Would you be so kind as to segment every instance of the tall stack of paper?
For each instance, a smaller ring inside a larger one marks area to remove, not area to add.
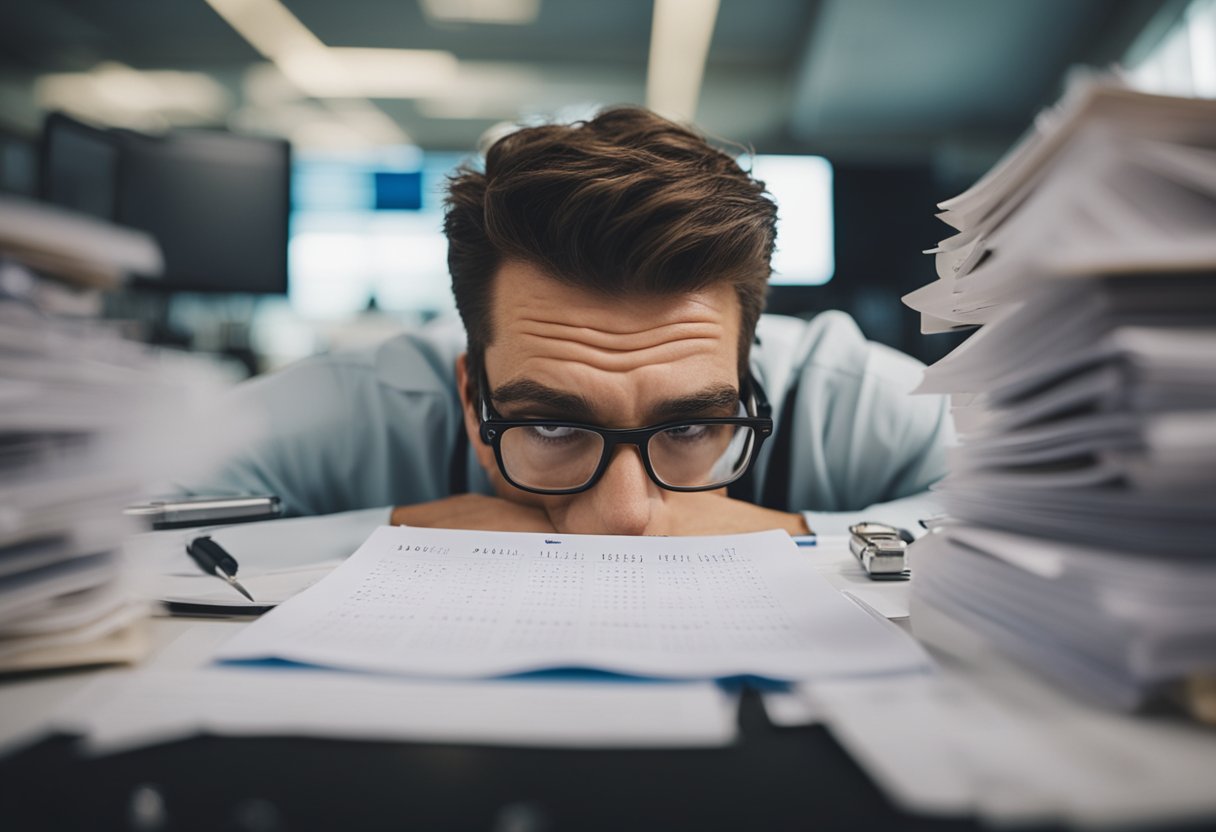
[[[139,655],[142,641],[134,624],[143,616],[143,604],[134,603],[117,546],[128,530],[122,522],[121,508],[166,457],[165,418],[186,406],[201,385],[213,390],[213,381],[201,379],[199,368],[156,355],[121,339],[94,319],[55,313],[72,307],[84,307],[78,287],[83,275],[113,274],[158,263],[159,253],[150,239],[131,231],[8,201],[0,201],[0,372],[0,671],[127,660]]]
[[[0,195],[0,251],[32,268],[54,275],[56,279],[80,286],[113,287],[131,274],[158,276],[164,267],[160,248],[147,234],[58,208],[16,197]]]
[[[967,342],[926,371],[921,392],[951,393],[961,440],[940,491],[951,518],[914,548],[915,597],[1070,686],[1118,707],[1136,708],[1173,681],[1216,671],[1216,393],[1216,101],[1161,97],[1130,91],[1109,80],[1086,79],[1074,85],[1055,109],[1040,118],[1033,132],[971,190],[942,204],[944,220],[959,231],[936,249],[939,280],[904,298],[923,314],[925,331],[983,324]]]
[[[1198,270],[1210,263],[1216,247],[1212,217],[1216,175],[1213,170],[1213,136],[1216,132],[1210,100],[1156,96],[1131,90],[1110,79],[1083,78],[1073,84],[1055,108],[1040,115],[1033,130],[999,163],[966,192],[942,203],[940,218],[959,232],[934,248],[938,280],[904,297],[905,303],[922,313],[922,330],[933,332],[988,323],[1012,302],[1024,300],[1028,274],[1081,275]]]

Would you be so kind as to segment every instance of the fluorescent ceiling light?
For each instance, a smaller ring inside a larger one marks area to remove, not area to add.
[[[222,118],[228,107],[228,95],[219,83],[204,73],[159,70],[144,72],[116,62],[105,62],[84,73],[45,74],[35,81],[35,97],[40,107],[47,110],[61,109],[91,121],[136,129],[161,129],[169,126],[211,123]]]
[[[519,107],[511,102],[491,102],[474,98],[446,97],[419,99],[416,104],[417,112],[427,118],[436,119],[477,120],[497,120],[518,118]]]
[[[257,50],[273,61],[285,55],[302,55],[309,51],[317,52],[325,50],[325,44],[278,0],[207,0],[207,4]]]
[[[270,107],[284,103],[298,101],[304,97],[302,90],[288,79],[276,65],[270,62],[249,65],[244,72],[241,87],[245,106]]]
[[[533,23],[539,14],[540,0],[419,0],[424,15],[430,20],[440,23],[473,23],[511,25],[523,25]]]
[[[533,101],[544,94],[549,85],[544,73],[537,68],[515,63],[491,62],[467,62],[461,61],[457,75],[436,94],[419,97],[416,103],[417,112],[429,118],[470,119],[515,119]]]
[[[376,49],[366,48],[327,48],[322,59],[311,53],[287,55],[277,61],[284,73],[310,95],[321,98],[413,98],[437,94],[456,77],[459,65],[452,53],[435,50]]]
[[[287,137],[295,148],[309,151],[326,150],[353,151],[388,145],[408,144],[410,139],[393,121],[373,106],[369,112],[355,104],[353,110],[334,102],[298,101],[260,106],[246,106],[234,112],[229,119],[230,126],[241,131]]]
[[[211,7],[258,51],[277,65],[282,73],[306,95],[323,98],[327,90],[312,88],[319,80],[330,76],[344,78],[345,74],[324,43],[318,38],[278,0],[206,0]]]
[[[410,136],[399,126],[397,122],[368,100],[357,99],[339,99],[325,102],[327,109],[338,117],[342,122],[355,128],[374,145],[411,144]]]
[[[1187,18],[1193,85],[1195,95],[1207,97],[1216,97],[1216,0],[1209,0],[1205,3],[1192,1]]]
[[[315,97],[353,98],[358,97],[411,98],[434,93],[456,73],[459,64],[451,53],[435,50],[340,48],[328,47],[278,0],[207,0],[208,4],[256,49],[276,64],[284,74],[306,94]]]
[[[282,74],[304,94],[326,100],[327,109],[345,119],[372,144],[406,143],[410,139],[397,123],[371,102],[367,97],[413,97],[434,92],[439,85],[455,74],[458,67],[455,57],[448,53],[426,50],[345,49],[328,47],[278,0],[207,0],[208,4],[256,49],[274,63]]]
[[[205,0],[209,5],[256,49],[268,59],[277,60],[290,54],[299,55],[322,52],[327,48],[315,35],[278,0]]]
[[[706,60],[719,6],[718,0],[655,0],[650,47],[646,96],[647,106],[661,114],[678,121],[692,121],[695,116]]]
[[[319,147],[364,148],[378,144],[408,142],[409,138],[394,121],[368,101],[359,99],[348,101],[325,99],[314,100],[303,96],[301,90],[286,78],[275,64],[263,63],[249,68],[245,73],[244,88],[244,106],[232,114],[228,122],[237,130],[287,137],[297,146],[311,148]]]

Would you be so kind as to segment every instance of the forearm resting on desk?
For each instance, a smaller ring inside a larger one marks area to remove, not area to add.
[[[556,530],[543,509],[514,502],[502,498],[475,494],[461,494],[425,503],[395,507],[390,514],[390,524],[424,527],[496,531],[552,532]]]
[[[777,511],[727,497],[717,493],[672,493],[653,516],[647,534],[670,535],[708,535],[779,529],[798,535],[806,534],[810,531],[802,514]],[[572,533],[597,531],[593,529],[558,529],[544,508],[486,495],[463,494],[414,505],[397,507],[391,511],[391,523],[397,525],[478,530],[550,532],[561,531]]]

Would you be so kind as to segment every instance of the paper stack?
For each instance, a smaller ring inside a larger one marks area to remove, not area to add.
[[[157,243],[147,234],[66,210],[16,197],[0,195],[0,251],[30,267],[54,275],[57,280],[79,286],[116,287],[129,275],[158,276],[163,269],[163,258]]]
[[[925,332],[983,324],[969,340],[926,371],[920,392],[950,393],[961,440],[940,491],[950,519],[914,547],[914,625],[917,603],[949,615],[1008,652],[1076,689],[1125,710],[1143,705],[1172,682],[1216,672],[1216,404],[1216,101],[1155,96],[1128,90],[1112,80],[1087,78],[1074,84],[1057,107],[1040,118],[1031,134],[974,187],[943,204],[942,219],[959,231],[935,250],[940,279],[904,298],[922,314]]]
[[[166,420],[200,394],[199,385],[215,389],[209,373],[125,341],[97,320],[64,310],[85,311],[95,306],[80,289],[83,275],[111,275],[157,264],[160,255],[150,237],[30,204],[0,199],[0,360],[0,671],[129,660],[140,655],[143,643],[136,625],[146,609],[129,587],[118,544],[130,529],[122,522],[121,508],[166,458]]]

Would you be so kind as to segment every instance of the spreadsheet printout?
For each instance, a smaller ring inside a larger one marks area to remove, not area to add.
[[[549,669],[585,668],[658,678],[714,678],[745,675],[787,680],[924,671],[929,660],[909,635],[861,610],[818,575],[808,552],[798,549],[783,531],[712,537],[651,537],[535,534],[381,527],[332,574],[244,629],[218,652],[220,660],[276,659],[355,670],[442,677],[494,676]]]

